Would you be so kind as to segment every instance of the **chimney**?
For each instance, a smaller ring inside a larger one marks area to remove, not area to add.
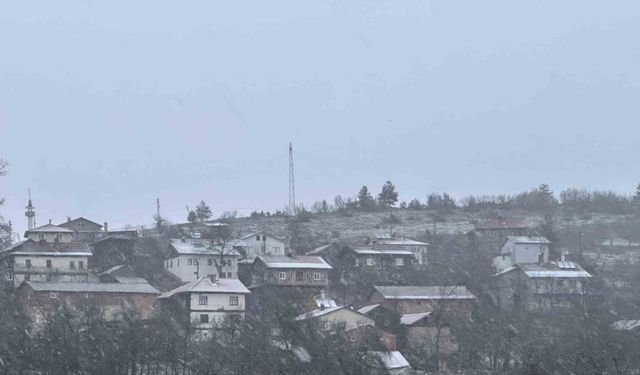
[[[213,274],[209,275],[210,282],[214,284],[217,283],[218,279],[217,275],[216,274]]]
[[[322,290],[320,296],[321,299],[324,300],[326,299],[326,294],[325,290]]]
[[[563,252],[563,254],[561,254],[561,262],[565,262],[566,260],[566,256]]]
[[[108,231],[108,223],[106,222],[104,222],[103,230],[106,232]]]
[[[49,224],[52,224],[52,220],[50,218],[49,220]]]

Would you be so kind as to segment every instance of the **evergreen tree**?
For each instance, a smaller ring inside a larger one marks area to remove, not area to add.
[[[640,209],[640,184],[638,184],[637,188],[636,186],[636,191],[634,195],[633,194],[632,202],[635,208]]]
[[[366,186],[362,186],[362,187],[358,193],[357,198],[357,205],[359,209],[364,210],[366,211],[371,210],[375,207],[375,202],[373,198],[369,192],[367,187]]]
[[[212,216],[212,211],[210,207],[203,201],[200,201],[196,208],[196,216],[198,220],[202,222],[211,218]]]
[[[190,210],[188,214],[188,221],[192,223],[196,221],[197,220],[197,216],[195,212],[192,210]]]
[[[398,199],[398,193],[395,189],[395,186],[388,180],[383,186],[381,192],[378,197],[380,203],[389,208],[393,207],[397,203]]]

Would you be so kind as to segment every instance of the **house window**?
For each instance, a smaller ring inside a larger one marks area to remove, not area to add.
[[[322,279],[321,274],[320,272],[314,272],[313,275],[313,280],[316,281],[320,281]]]
[[[41,234],[38,234],[38,239],[41,240],[45,240],[45,235],[43,233],[39,233]]]
[[[26,268],[30,268],[31,266],[31,261],[30,259],[26,259],[25,262],[25,266]]]
[[[556,280],[556,286],[558,287],[562,287],[563,285],[563,280]]]
[[[256,241],[260,241],[260,235],[256,235]]]
[[[28,274],[25,274],[27,275],[24,275],[26,281],[30,281],[30,276],[32,275]]]
[[[373,258],[367,258],[366,261],[367,266],[372,266],[374,265],[374,261]]]
[[[266,241],[266,235],[263,235],[262,238],[263,241]]]
[[[278,276],[279,280],[286,280],[286,273],[284,272],[279,272]]]
[[[172,258],[169,263],[169,267],[172,268],[173,266]]]
[[[75,269],[75,261],[71,260],[70,262],[69,260],[69,268],[71,269]]]
[[[89,298],[89,293],[84,293],[84,298],[87,299]]]
[[[199,298],[199,305],[207,305],[208,303],[208,296],[204,295],[200,295]]]
[[[53,292],[50,292],[49,297],[51,299],[56,299],[57,297],[57,293]]]
[[[200,323],[208,323],[209,321],[209,315],[207,314],[201,314],[200,317]]]
[[[355,266],[358,267],[359,265],[359,261],[356,257],[355,262]]]
[[[207,261],[208,266],[213,266],[213,260],[212,258],[208,258]]]
[[[188,258],[188,265],[192,265],[193,263],[193,259],[192,258]]]
[[[49,259],[47,259],[46,262],[46,268],[52,268],[52,261]]]
[[[239,300],[237,296],[233,296],[229,297],[229,305],[232,306],[238,306],[239,304]]]
[[[274,253],[279,253],[280,251],[280,247],[272,247]]]
[[[12,273],[8,273],[8,280],[11,280],[9,281],[13,280],[13,275]]]
[[[396,266],[403,266],[404,264],[404,259],[400,257],[398,258],[396,258]]]
[[[295,276],[296,282],[302,282],[303,280],[303,272],[301,271],[296,271]]]
[[[84,261],[78,261],[78,269],[82,270],[83,268],[84,270]]]
[[[59,234],[55,234],[55,239],[57,240],[61,240],[62,238],[62,234],[58,233]]]

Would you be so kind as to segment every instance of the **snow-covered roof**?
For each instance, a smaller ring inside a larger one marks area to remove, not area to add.
[[[408,245],[423,246],[427,246],[430,244],[423,242],[410,239],[381,239],[376,241],[378,244],[397,245]]]
[[[91,256],[92,254],[88,245],[84,242],[60,242],[56,243],[35,241],[31,239],[27,239],[16,244],[0,252],[0,255],[6,256],[11,255],[47,256]]]
[[[323,307],[337,307],[335,300],[326,298],[315,298],[316,306],[320,308]]]
[[[588,278],[592,276],[576,263],[574,269],[565,269],[561,268],[555,263],[540,264],[532,263],[524,263],[522,264],[516,265],[525,273],[527,277],[534,278]]]
[[[383,363],[386,369],[391,370],[397,369],[410,368],[410,364],[405,358],[399,351],[391,351],[387,352],[372,352],[372,354],[379,356]]]
[[[519,244],[549,244],[550,242],[546,237],[538,236],[508,236],[507,241]]]
[[[301,256],[296,255],[284,256],[266,256],[262,255],[257,257],[254,262],[260,260],[269,268],[290,268],[323,269],[333,269],[321,256],[307,256],[309,255]]]
[[[148,283],[97,283],[85,282],[81,283],[73,282],[39,282],[27,281],[24,283],[36,291],[63,292],[112,293],[132,293],[155,294],[159,294],[160,292]]]
[[[631,330],[640,327],[640,320],[620,320],[613,323],[612,324],[613,329],[618,331]]]
[[[405,314],[400,317],[400,323],[404,325],[411,325],[417,322],[430,315],[431,315],[431,312],[425,312],[421,313]]]
[[[220,293],[243,294],[248,294],[251,292],[237,279],[217,279],[214,284],[209,277],[203,277],[190,282],[177,288],[162,294],[157,298],[168,298],[181,293]]]
[[[374,249],[366,247],[352,247],[351,250],[360,255],[409,255],[413,256],[415,254],[411,251],[402,249]]]
[[[28,230],[24,233],[39,233],[37,232],[46,233],[53,233],[51,232],[60,233],[74,233],[74,231],[70,229],[65,228],[51,224],[46,224],[39,227]]]
[[[316,318],[342,309],[346,307],[342,306],[335,306],[337,307],[319,308],[311,311],[300,315],[295,319],[297,320],[303,320]]]
[[[260,231],[259,232],[255,232],[245,235],[240,238],[241,240],[245,240],[255,236],[260,235],[260,236],[265,235],[268,237],[270,237],[279,241],[284,242],[282,239],[264,232]]]
[[[361,307],[358,311],[363,314],[366,314],[372,311],[380,306],[380,304],[374,304],[372,305]]]
[[[182,255],[220,255],[223,248],[222,246],[210,246],[209,241],[205,240],[172,239],[171,240],[171,247],[178,253]],[[239,256],[238,252],[232,248],[234,244],[233,243],[229,243],[224,251],[224,256]]]
[[[385,299],[476,299],[476,296],[472,293],[464,286],[373,286],[377,291],[382,294]]]

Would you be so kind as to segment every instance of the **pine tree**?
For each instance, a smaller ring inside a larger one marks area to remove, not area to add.
[[[188,221],[192,223],[196,221],[197,220],[197,216],[195,212],[192,210],[190,210],[188,214]]]
[[[636,191],[634,195],[633,196],[632,201],[635,208],[640,209],[640,184],[638,184],[637,188],[636,186]]]
[[[358,193],[357,198],[357,205],[359,209],[364,210],[372,210],[375,206],[375,202],[373,198],[369,192],[367,187],[366,186],[362,186],[362,187]]]
[[[210,207],[203,201],[200,201],[196,208],[196,216],[198,220],[202,222],[203,221],[207,220],[212,217],[212,211]]]
[[[398,200],[398,193],[395,189],[395,186],[388,180],[383,186],[381,192],[378,197],[379,201],[387,207],[390,208],[396,204]]]

